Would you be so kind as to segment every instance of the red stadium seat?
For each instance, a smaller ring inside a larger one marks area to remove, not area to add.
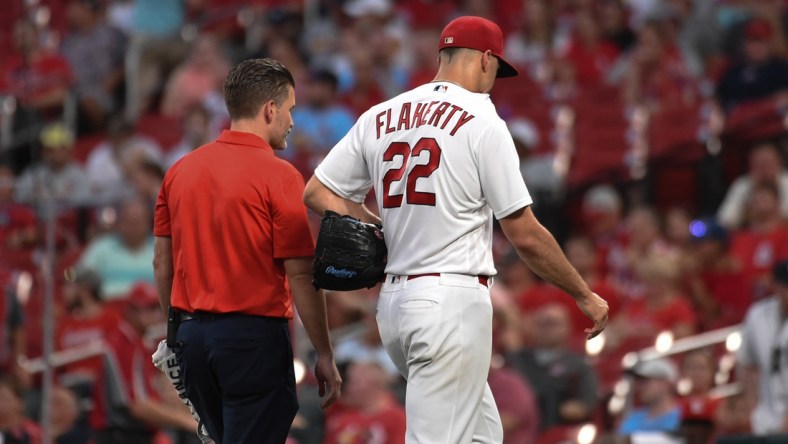
[[[740,142],[753,141],[775,136],[784,133],[786,129],[784,120],[787,115],[785,101],[780,99],[778,94],[764,99],[742,103],[736,106],[727,116],[723,135],[728,139]]]

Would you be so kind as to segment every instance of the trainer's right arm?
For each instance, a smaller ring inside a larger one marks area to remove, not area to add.
[[[153,269],[161,307],[166,315],[170,304],[174,273],[172,247],[172,241],[170,237],[160,236],[155,236],[154,241],[154,250]]]
[[[342,381],[333,358],[333,351],[328,330],[325,297],[323,292],[315,289],[312,283],[312,257],[284,258],[284,265],[294,302],[308,336],[318,355],[318,359],[315,370],[318,381],[319,394],[322,398],[321,407],[326,408],[335,402],[340,394]],[[324,397],[327,388],[329,393]]]
[[[499,220],[504,233],[513,245],[520,256],[532,270],[544,279],[562,289],[575,299],[579,308],[595,323],[592,329],[586,329],[589,339],[601,333],[607,323],[608,315],[608,305],[606,301],[592,291],[567,259],[552,235],[535,217],[529,205]]]

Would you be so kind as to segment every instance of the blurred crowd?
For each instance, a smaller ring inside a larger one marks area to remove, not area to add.
[[[194,426],[170,384],[150,363],[150,348],[162,334],[163,320],[153,286],[152,210],[166,168],[229,126],[222,98],[223,79],[234,62],[249,57],[274,57],[290,69],[296,81],[295,127],[283,156],[307,176],[368,107],[433,78],[440,29],[456,15],[479,15],[495,20],[504,31],[506,57],[520,67],[520,78],[500,80],[491,95],[512,133],[538,217],[550,228],[579,272],[611,305],[611,321],[601,340],[588,344],[583,335],[588,323],[568,296],[545,284],[519,260],[499,230],[495,230],[494,353],[489,379],[504,425],[507,443],[616,442],[639,432],[666,432],[701,444],[717,437],[752,433],[788,433],[788,369],[781,310],[788,311],[788,141],[785,124],[788,105],[788,3],[781,0],[136,0],[9,0],[0,12],[0,286],[0,434],[7,444],[41,442],[41,362],[44,294],[51,275],[55,296],[55,388],[49,401],[51,438],[60,444],[89,443],[93,434],[127,426],[157,432],[155,443],[195,443]],[[301,410],[293,426],[292,443],[402,443],[405,430],[403,381],[381,347],[374,316],[377,289],[328,295],[329,320],[345,382],[341,403],[324,412],[319,409],[308,350],[297,340]],[[745,322],[738,339],[670,357],[633,362],[626,374],[621,367],[632,352]]]

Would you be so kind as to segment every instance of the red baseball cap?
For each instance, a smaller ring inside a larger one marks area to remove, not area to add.
[[[500,78],[517,76],[519,71],[503,58],[503,34],[498,25],[484,18],[475,16],[462,16],[450,22],[443,30],[440,37],[439,50],[452,47],[473,49],[483,52],[489,50],[499,60],[500,64],[496,77]]]

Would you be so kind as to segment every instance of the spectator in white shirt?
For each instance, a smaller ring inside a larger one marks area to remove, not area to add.
[[[749,156],[749,169],[747,174],[740,177],[734,181],[718,211],[717,218],[723,226],[729,229],[741,228],[746,222],[746,211],[754,186],[759,183],[773,183],[779,188],[781,213],[784,218],[788,218],[788,173],[783,166],[782,158],[776,146],[770,143],[765,143],[753,148]]]

